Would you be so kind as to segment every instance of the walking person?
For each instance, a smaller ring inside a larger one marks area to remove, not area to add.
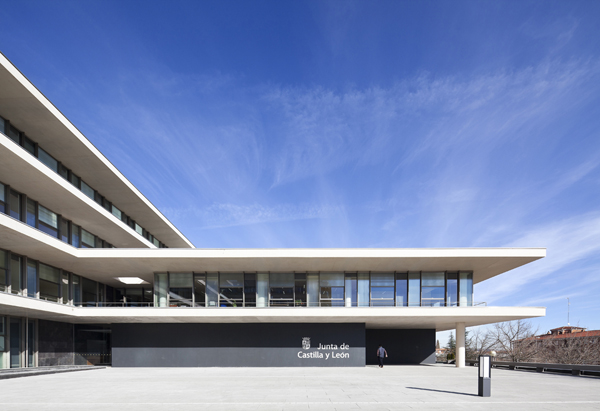
[[[386,357],[388,357],[387,351],[381,346],[383,345],[379,345],[379,347],[377,350],[377,355],[379,364],[379,368],[383,368],[384,355]]]

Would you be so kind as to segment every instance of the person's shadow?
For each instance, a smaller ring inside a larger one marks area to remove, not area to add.
[[[409,389],[421,390],[437,392],[444,393],[454,394],[470,396],[478,396],[475,394],[466,393],[460,392],[450,391],[433,389],[416,387],[405,387]]]

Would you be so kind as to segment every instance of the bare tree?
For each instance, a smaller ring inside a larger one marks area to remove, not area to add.
[[[511,321],[512,322],[497,323],[490,331],[493,336],[493,346],[498,352],[498,359],[514,362],[524,362],[534,360],[538,351],[538,345],[535,337],[539,329],[534,329],[531,322],[521,320]]]
[[[488,353],[494,348],[495,338],[495,334],[486,329],[486,330],[479,327],[474,330],[470,330],[467,341],[466,346],[466,358],[472,360],[476,360],[481,355]]]

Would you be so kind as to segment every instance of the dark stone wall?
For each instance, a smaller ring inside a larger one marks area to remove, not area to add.
[[[74,357],[73,324],[50,321],[43,320],[39,320],[38,325],[38,362],[39,366],[70,365],[74,365]]]
[[[388,358],[384,359],[384,364],[394,365],[407,364],[434,364],[436,359],[435,354],[435,329],[366,329],[366,360],[367,364],[377,364],[377,349],[381,343],[388,353]]]
[[[265,366],[274,367],[287,366],[291,367],[330,366],[336,367],[365,365],[365,324],[112,324],[112,366],[117,367],[133,367],[137,366],[158,367],[256,367]],[[303,348],[304,337],[310,338],[310,348]],[[338,347],[318,349],[320,345],[334,345]]]

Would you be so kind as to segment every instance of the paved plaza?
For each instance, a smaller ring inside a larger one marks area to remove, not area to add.
[[[458,369],[451,366],[437,365],[433,366],[398,366],[354,368],[111,368],[50,375],[19,378],[0,381],[1,411],[22,410],[145,410],[261,410],[394,410],[407,409],[430,410],[600,410],[600,378],[537,373],[524,371],[492,370],[492,398],[477,397],[477,367]]]

